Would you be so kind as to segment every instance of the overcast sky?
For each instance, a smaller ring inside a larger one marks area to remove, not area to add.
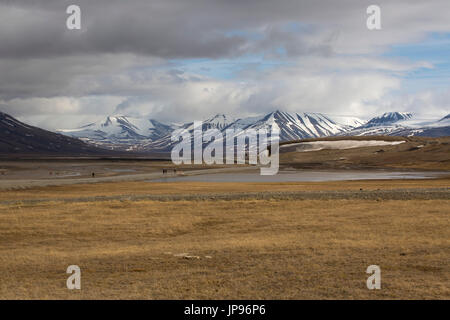
[[[296,112],[320,112],[332,115],[349,115],[367,118],[386,111],[411,111],[423,118],[438,118],[450,113],[450,1],[446,0],[370,0],[82,0],[0,0],[0,109],[22,120],[48,129],[71,128],[101,119],[110,114],[151,117],[163,121],[182,122],[206,118],[217,113],[223,113],[238,117],[265,113],[277,109]],[[81,7],[81,30],[68,30],[66,26],[66,9],[71,3]],[[367,7],[372,4],[381,6],[381,30],[367,30]]]

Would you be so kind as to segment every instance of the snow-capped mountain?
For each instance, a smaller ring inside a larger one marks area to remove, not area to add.
[[[113,149],[140,150],[170,150],[173,144],[171,140],[171,133],[176,129],[182,129],[192,132],[194,128],[194,122],[179,125],[171,124],[167,125],[152,119],[127,117],[122,115],[108,116],[105,120],[92,123],[76,129],[62,129],[57,132]],[[280,140],[284,141],[308,138],[329,136],[347,132],[364,123],[362,120],[352,117],[336,117],[337,121],[320,113],[291,113],[280,111],[276,111],[260,116],[243,118],[235,120],[223,114],[218,114],[213,117],[203,121],[202,130],[217,129],[225,133],[225,129],[253,129],[257,130],[262,128],[270,130],[272,126],[276,124],[280,131]]]
[[[412,118],[414,116],[410,113],[398,112],[387,112],[380,116],[372,118],[371,120],[366,123],[363,127],[369,128],[370,127],[381,126],[392,125],[399,122],[408,120]]]
[[[135,143],[136,141],[155,140],[163,136],[172,132],[176,127],[175,125],[167,125],[152,119],[126,117],[122,115],[116,115],[114,116],[109,116],[104,120],[95,122],[76,129],[63,129],[57,130],[57,132],[74,137],[80,138],[85,140],[97,142],[116,143],[122,144]]]
[[[359,136],[380,135],[409,136],[417,135],[422,136],[441,136],[450,134],[450,114],[439,120],[415,118],[411,113],[397,112],[388,112],[380,116],[374,117],[365,124],[347,132],[343,135]]]
[[[280,141],[299,140],[299,139],[346,135],[362,136],[367,135],[428,135],[433,136],[450,135],[450,114],[441,119],[430,120],[416,119],[411,113],[401,112],[389,112],[366,121],[354,117],[340,116],[329,116],[319,113],[291,113],[278,110],[259,116],[234,119],[222,114],[218,114],[202,122],[202,130],[215,129],[221,131],[224,137],[227,129],[243,130],[250,129],[270,129],[275,126],[280,130]],[[189,122],[182,124],[165,124],[150,118],[136,118],[119,115],[106,117],[103,121],[95,122],[76,129],[59,130],[58,132],[90,142],[109,149],[143,151],[170,151],[175,142],[171,140],[172,132],[177,129],[182,129],[192,133],[194,129],[194,122]]]
[[[448,114],[448,115],[439,120],[437,123],[439,126],[450,126],[450,114]]]
[[[17,152],[71,152],[98,153],[100,149],[92,148],[92,144],[103,149],[126,151],[149,151],[166,152],[170,151],[176,142],[172,142],[172,133],[177,129],[182,129],[192,133],[194,129],[194,123],[190,122],[182,124],[165,124],[154,119],[130,117],[121,115],[109,116],[103,120],[88,124],[79,128],[58,130],[62,135],[43,130],[23,123],[6,114],[0,112],[0,130],[5,139],[0,139],[0,151]],[[366,122],[355,117],[335,116],[329,116],[318,113],[291,113],[280,111],[275,111],[264,115],[242,118],[235,120],[221,113],[203,121],[202,130],[215,129],[219,130],[225,138],[228,129],[242,130],[253,129],[270,129],[275,127],[279,129],[281,142],[285,141],[319,137],[338,136],[394,135],[399,136],[410,136],[414,135],[435,137],[442,136],[450,136],[450,114],[439,119],[417,119],[410,113],[390,112],[373,118]]]
[[[203,120],[203,125],[204,129],[217,129],[222,130],[224,129],[234,122],[235,122],[235,119],[229,118],[226,115],[222,114],[218,114],[213,117],[204,121]]]
[[[194,122],[190,122],[180,125],[171,125],[169,130],[163,132],[159,132],[159,136],[155,138],[151,137],[146,141],[141,143],[139,147],[145,150],[152,150],[167,151],[171,149],[176,142],[172,142],[172,132],[177,129],[187,130],[192,135],[194,130]],[[218,114],[210,118],[202,121],[202,131],[205,131],[209,129],[216,129],[220,131],[224,131],[228,127],[236,120],[230,118],[223,114]]]
[[[237,129],[269,129],[275,124],[277,125],[280,131],[280,141],[296,140],[306,138],[330,136],[345,132],[348,130],[346,125],[339,124],[323,114],[317,113],[291,113],[280,111],[275,111],[261,117],[256,117],[240,119],[233,123],[230,127]]]

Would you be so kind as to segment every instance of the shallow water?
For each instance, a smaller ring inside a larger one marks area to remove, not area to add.
[[[341,150],[365,147],[386,146],[396,145],[401,144],[407,141],[393,141],[371,140],[341,140],[337,141],[322,141],[302,142],[283,145],[279,147],[287,151],[308,152],[317,151],[325,149],[337,149]]]
[[[108,169],[109,171],[121,173],[124,172],[134,172],[137,170],[133,169]]]
[[[420,179],[435,178],[450,173],[446,172],[412,172],[390,171],[358,171],[354,170],[342,171],[319,171],[306,170],[302,171],[284,171],[280,172],[276,175],[270,176],[261,176],[259,172],[251,173],[227,173],[205,174],[189,176],[184,176],[170,177],[153,180],[151,182],[177,182],[181,181],[202,182],[309,182],[332,181],[357,180],[392,179]]]
[[[53,175],[53,178],[58,178],[75,177],[79,176],[82,174],[79,172],[71,172],[69,173],[57,173]]]

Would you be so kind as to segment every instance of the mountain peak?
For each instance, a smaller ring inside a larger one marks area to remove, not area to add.
[[[287,114],[288,113],[279,109],[276,110],[270,113],[271,115],[276,116],[282,116]]]
[[[223,121],[228,119],[228,118],[225,114],[221,114],[219,113],[210,118],[204,121],[206,122]]]
[[[396,112],[386,112],[380,117],[385,118],[389,118],[396,119],[394,118],[400,119],[404,119],[408,118],[408,119],[412,117],[412,113],[408,112],[400,112],[394,111]]]
[[[411,119],[413,117],[412,113],[406,112],[385,112],[383,115],[375,117],[368,121],[365,127],[369,127],[387,125],[392,125],[392,124],[397,122]]]
[[[213,128],[220,129],[220,130],[224,128],[233,122],[234,122],[234,119],[230,119],[224,114],[217,114],[211,118],[204,121],[204,124],[207,129]]]

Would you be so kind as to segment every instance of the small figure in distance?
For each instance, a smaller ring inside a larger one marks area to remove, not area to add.
[[[95,174],[96,173],[92,172],[92,178],[95,178]]]

